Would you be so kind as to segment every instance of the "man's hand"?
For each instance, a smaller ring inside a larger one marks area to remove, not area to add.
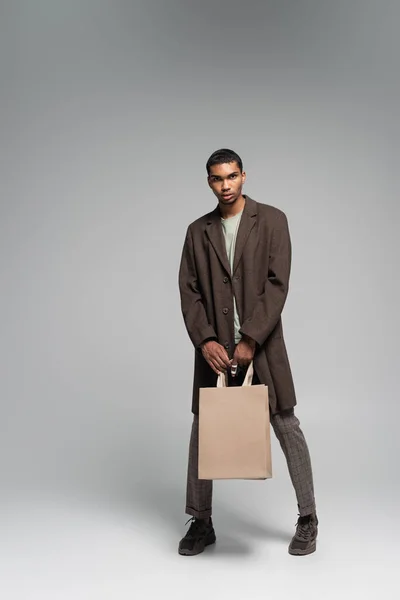
[[[232,362],[229,358],[227,353],[224,347],[214,340],[211,340],[201,345],[201,349],[203,356],[213,370],[217,375],[221,372],[225,371],[230,366]]]
[[[235,349],[233,358],[232,363],[233,370],[232,375],[235,376],[235,365],[247,367],[253,359],[255,354],[256,342],[247,336],[243,336],[237,345]]]

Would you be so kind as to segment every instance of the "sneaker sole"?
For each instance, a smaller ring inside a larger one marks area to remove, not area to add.
[[[310,545],[309,547],[303,550],[299,549],[291,549],[289,546],[289,551],[288,549],[289,554],[294,555],[301,556],[310,554],[316,551],[316,540],[314,540]]]
[[[216,538],[215,534],[212,534],[212,535],[206,538],[205,542],[204,547],[198,550],[189,550],[185,549],[181,550],[179,547],[178,550],[179,554],[185,556],[190,556],[197,555],[203,552],[205,548],[206,547],[215,543],[216,542]]]

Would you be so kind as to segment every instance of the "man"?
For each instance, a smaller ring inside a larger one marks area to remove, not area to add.
[[[287,219],[282,211],[270,205],[260,203],[241,193],[246,177],[240,157],[230,149],[220,149],[212,154],[206,164],[208,183],[218,200],[215,210],[194,221],[187,229],[179,271],[179,284],[182,312],[186,328],[195,349],[195,365],[192,404],[193,422],[190,442],[187,484],[186,511],[192,518],[189,530],[179,543],[179,554],[194,555],[203,551],[206,546],[216,541],[212,518],[212,481],[198,479],[198,438],[199,388],[216,386],[218,372],[227,372],[229,385],[241,385],[248,365],[253,359],[255,374],[252,382],[268,385],[271,424],[285,455],[297,499],[299,516],[295,533],[289,545],[289,553],[296,555],[310,554],[315,551],[318,526],[315,504],[311,463],[307,445],[294,412],[296,400],[292,376],[284,340],[281,314],[287,297],[291,264],[291,244]]]

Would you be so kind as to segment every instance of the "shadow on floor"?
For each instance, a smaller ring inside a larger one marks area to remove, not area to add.
[[[190,523],[186,523],[191,517],[185,514],[185,489],[158,481],[157,488],[152,484],[145,485],[144,483],[131,490],[125,490],[124,497],[119,499],[123,503],[125,510],[132,514],[132,518],[139,517],[142,523],[145,518],[162,525],[162,528],[170,531],[172,536],[176,537],[177,541],[185,534]],[[290,532],[279,528],[267,522],[262,522],[259,517],[253,517],[234,510],[229,506],[216,501],[214,504],[213,519],[217,537],[217,544],[207,549],[207,553],[229,554],[230,555],[252,553],[251,547],[252,541],[266,541],[270,540],[289,543],[290,539]]]

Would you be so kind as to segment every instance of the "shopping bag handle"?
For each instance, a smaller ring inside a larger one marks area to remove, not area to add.
[[[253,377],[254,373],[254,370],[253,361],[251,361],[248,367],[242,386],[251,386],[252,384]],[[217,380],[217,387],[228,387],[227,384],[227,373],[225,372],[220,372],[220,373]]]

